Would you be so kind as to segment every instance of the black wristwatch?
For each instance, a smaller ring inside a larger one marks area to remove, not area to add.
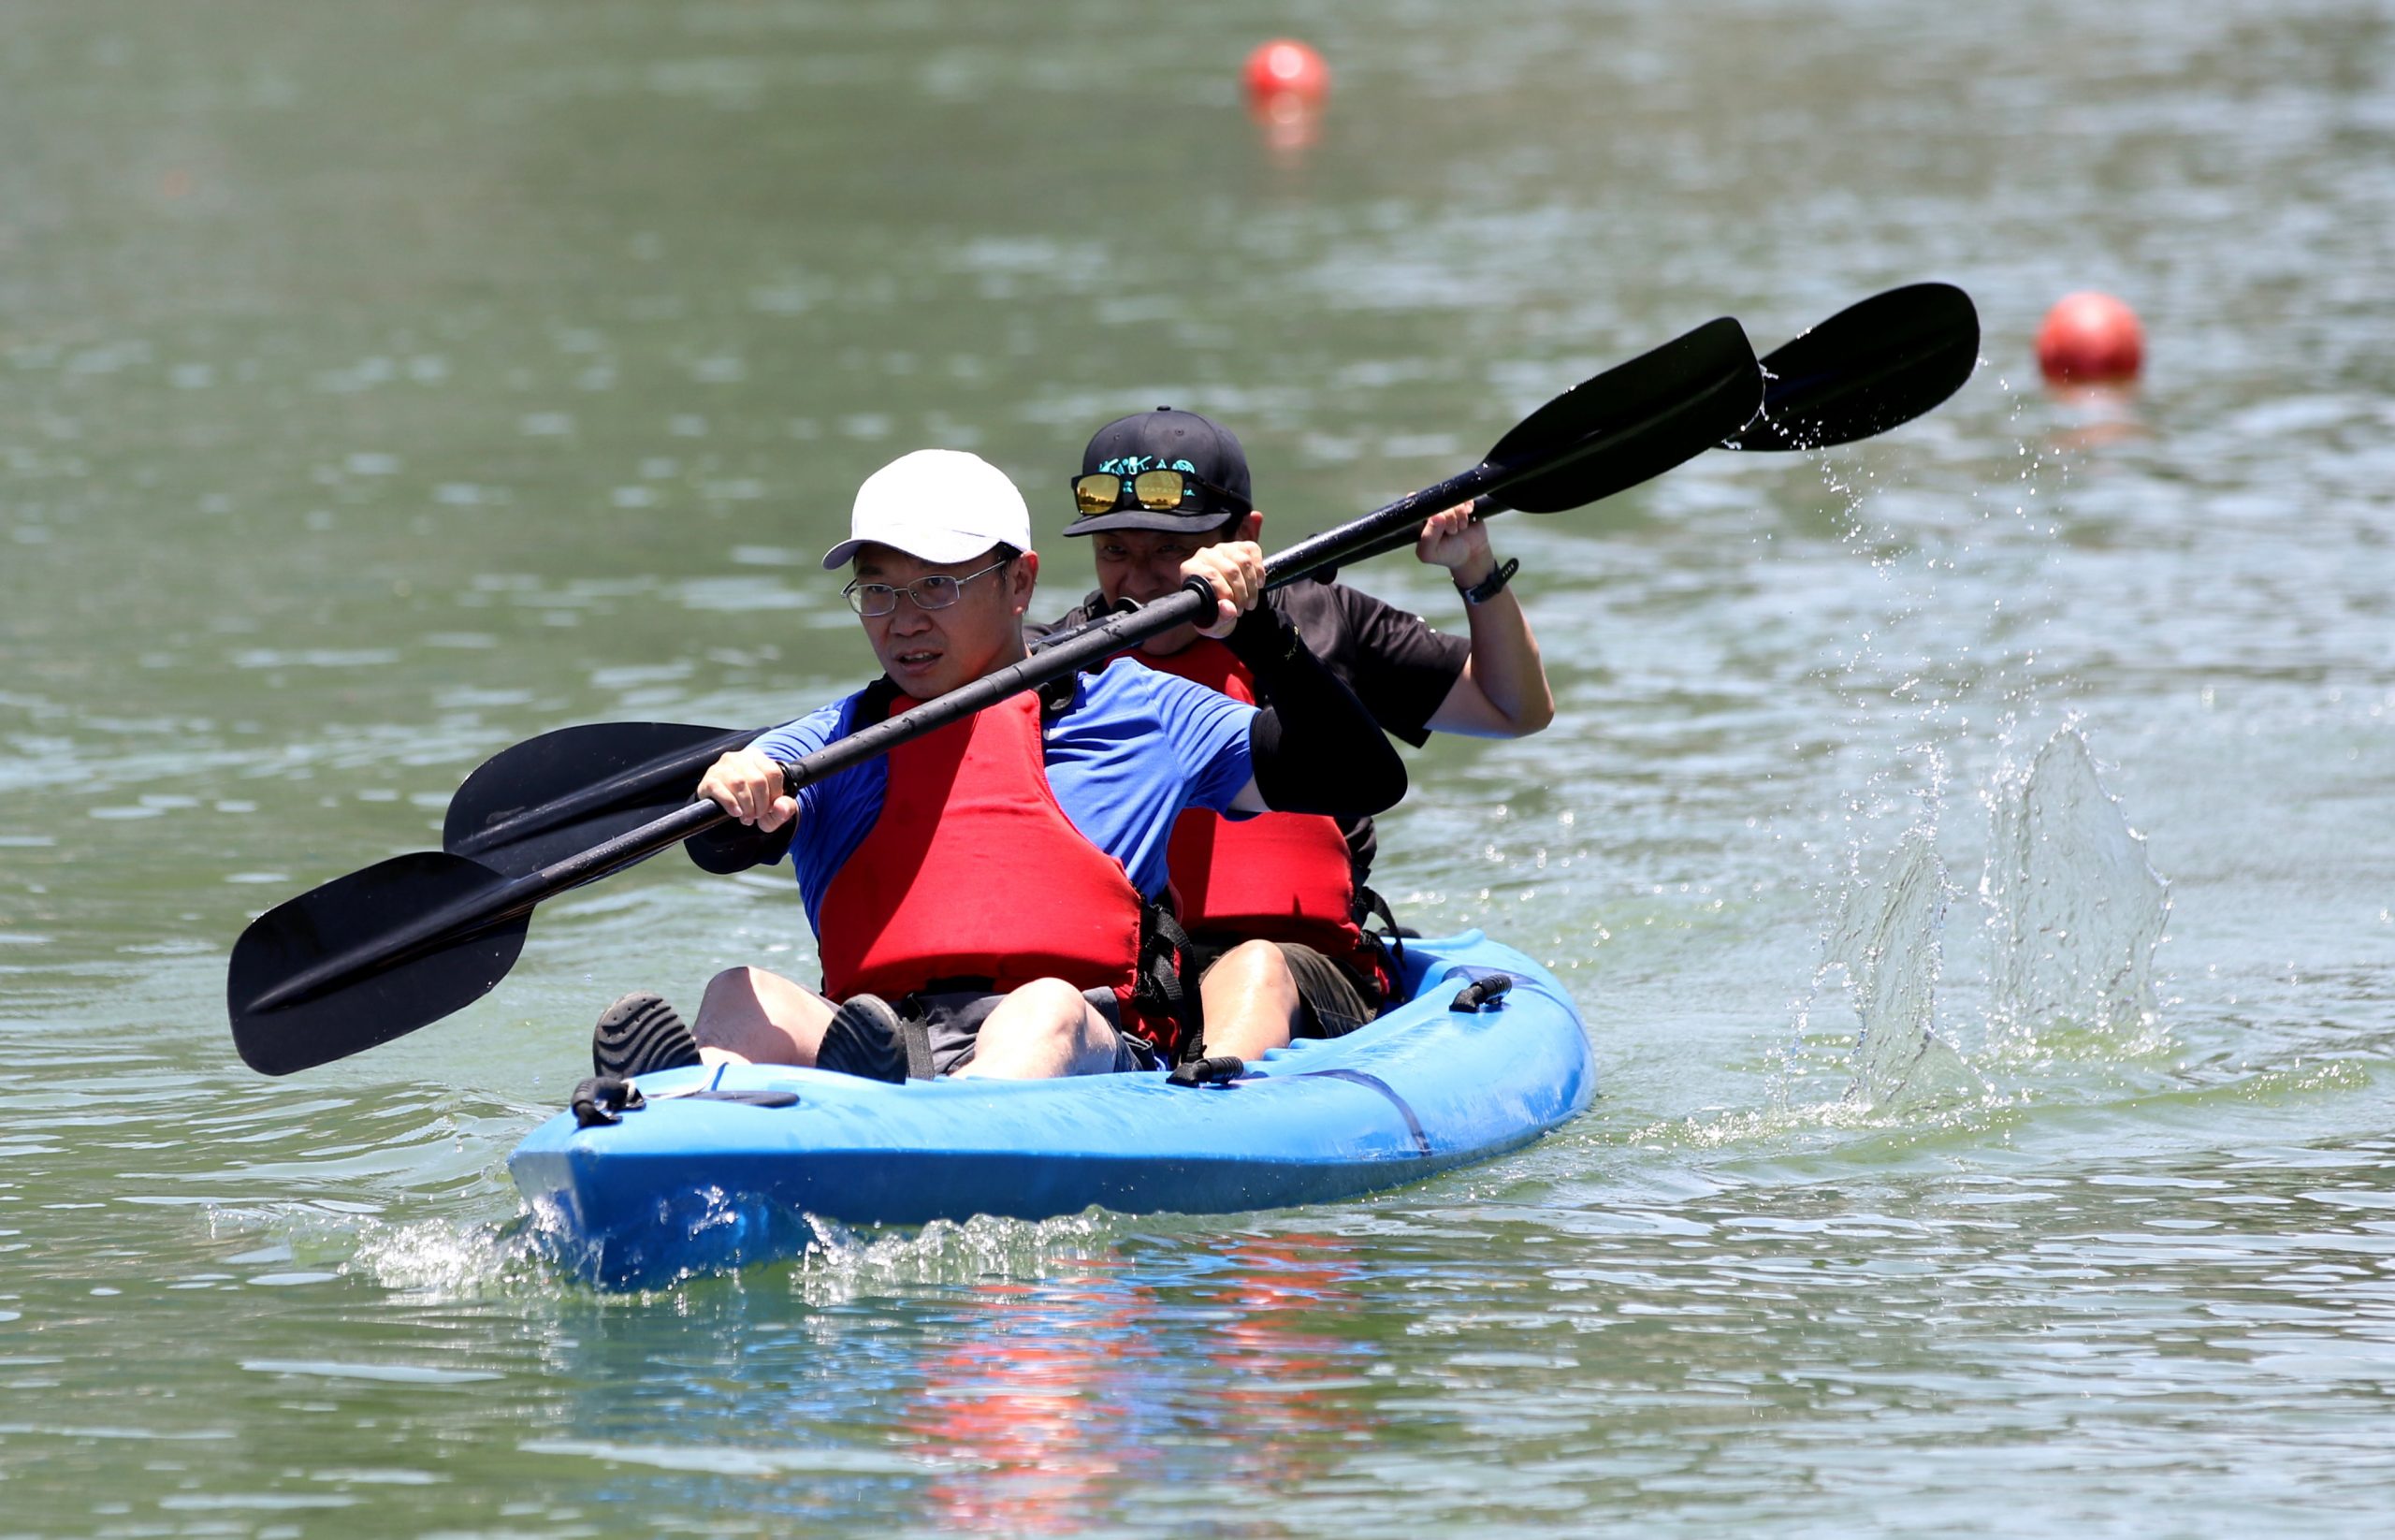
[[[1490,574],[1477,584],[1468,588],[1459,587],[1459,590],[1468,605],[1477,605],[1487,603],[1504,589],[1520,566],[1519,559],[1508,559],[1493,569]]]

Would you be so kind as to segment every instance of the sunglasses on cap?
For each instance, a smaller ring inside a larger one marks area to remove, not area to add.
[[[1111,472],[1091,472],[1071,478],[1076,510],[1084,516],[1134,507],[1150,511],[1202,511],[1200,494],[1210,494],[1224,510],[1244,514],[1250,506],[1236,494],[1184,471],[1160,468],[1126,476]]]

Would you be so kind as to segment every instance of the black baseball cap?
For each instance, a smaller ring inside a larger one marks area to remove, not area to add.
[[[1115,530],[1137,529],[1195,533],[1210,531],[1252,509],[1250,475],[1244,453],[1237,438],[1227,429],[1199,414],[1161,406],[1153,411],[1118,418],[1097,430],[1085,447],[1081,474],[1108,472],[1128,476],[1149,470],[1178,469],[1228,495],[1228,499],[1201,487],[1198,506],[1169,510],[1125,508],[1085,516],[1067,525],[1063,533],[1071,537]]]

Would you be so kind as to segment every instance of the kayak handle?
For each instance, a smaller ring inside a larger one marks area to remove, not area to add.
[[[613,1075],[597,1075],[579,1082],[572,1095],[570,1107],[578,1127],[587,1128],[620,1124],[623,1112],[641,1110],[646,1104],[642,1092],[630,1079]]]
[[[1474,979],[1459,991],[1450,1003],[1449,1010],[1469,1013],[1476,1012],[1492,1004],[1510,990],[1514,982],[1513,974],[1494,971]]]
[[[1168,1083],[1175,1086],[1187,1087],[1227,1082],[1242,1075],[1246,1068],[1243,1060],[1237,1056],[1219,1055],[1201,1058],[1176,1066],[1168,1076]]]

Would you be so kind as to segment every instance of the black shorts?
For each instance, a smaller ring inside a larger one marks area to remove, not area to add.
[[[904,1023],[921,1023],[929,1041],[931,1063],[936,1076],[948,1076],[972,1060],[978,1048],[978,1032],[1007,994],[965,990],[910,994],[890,1002]],[[817,1067],[872,1078],[890,1079],[889,1067],[907,1064],[904,1042],[867,1042],[845,1018],[836,1018],[818,1049]],[[1116,1039],[1112,1072],[1156,1068],[1160,1062],[1152,1045],[1121,1030],[1118,1000],[1110,990],[1084,991],[1084,997],[1112,1029]]]
[[[1377,1010],[1364,984],[1347,969],[1319,951],[1302,943],[1280,942],[1276,944],[1292,974],[1300,1000],[1299,1021],[1295,1024],[1295,1038],[1332,1039],[1344,1036],[1376,1017]],[[1236,941],[1227,937],[1201,937],[1208,950],[1204,967],[1209,970]]]

